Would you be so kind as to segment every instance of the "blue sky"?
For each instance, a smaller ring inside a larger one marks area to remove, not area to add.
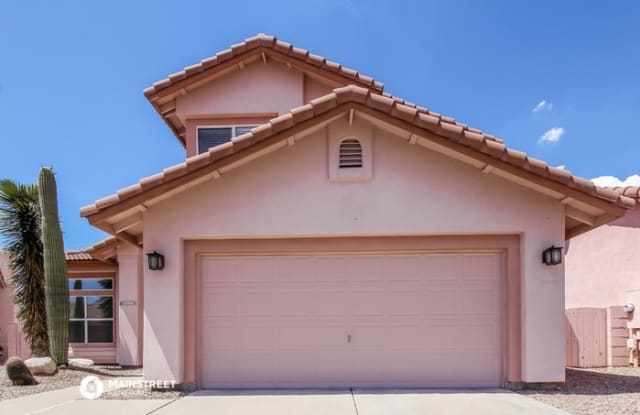
[[[386,91],[505,139],[508,145],[586,178],[608,175],[624,178],[639,173],[640,130],[637,126],[640,102],[640,2],[550,1],[359,1],[331,0],[250,2],[246,1],[108,1],[2,1],[0,7],[0,177],[35,183],[40,165],[52,165],[57,172],[61,213],[67,248],[83,248],[105,236],[79,216],[79,208],[184,159],[183,149],[141,93],[144,87],[259,32],[269,33],[385,82]]]

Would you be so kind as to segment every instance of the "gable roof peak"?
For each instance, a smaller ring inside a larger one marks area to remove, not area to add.
[[[213,56],[206,58],[195,64],[186,67],[181,71],[171,74],[166,78],[156,82],[144,90],[145,95],[152,103],[155,96],[177,84],[184,85],[192,78],[206,72],[212,72],[226,62],[244,55],[258,52],[261,48],[271,53],[278,54],[280,58],[287,59],[305,65],[309,65],[324,70],[333,75],[345,78],[349,82],[371,89],[382,94],[384,87],[383,83],[375,80],[371,77],[362,74],[355,70],[343,66],[337,62],[329,61],[325,57],[313,54],[307,50],[299,48],[274,36],[263,33],[258,34],[217,53]]]
[[[634,200],[612,190],[596,186],[590,181],[573,175],[568,171],[550,166],[519,151],[508,148],[501,140],[447,117],[414,105],[392,96],[375,93],[369,89],[347,84],[275,118],[228,142],[211,148],[206,152],[190,157],[184,162],[168,168],[157,174],[143,179],[137,183],[81,209],[81,215],[88,218],[91,224],[113,234],[113,227],[108,221],[117,215],[195,180],[214,174],[243,155],[249,156],[253,149],[272,144],[291,135],[294,129],[304,130],[319,122],[326,122],[353,109],[399,127],[476,161],[483,171],[502,171],[538,188],[547,188],[550,192],[562,195],[553,197],[570,207],[574,200],[605,212],[592,221],[597,225],[579,225],[567,230],[567,239],[616,217],[622,216],[625,210],[635,206]]]

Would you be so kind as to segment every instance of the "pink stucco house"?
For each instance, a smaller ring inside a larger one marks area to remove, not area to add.
[[[623,217],[573,239],[567,244],[565,273],[566,289],[566,306],[569,319],[567,338],[575,336],[575,348],[567,350],[568,362],[583,366],[625,366],[639,363],[638,344],[640,337],[640,312],[624,306],[631,304],[636,308],[640,307],[640,276],[637,271],[640,267],[640,207],[636,206]],[[638,201],[640,197],[640,188],[635,186],[610,188],[615,192]]]
[[[186,160],[80,210],[90,223],[115,237],[108,259],[114,265],[115,354],[117,362],[143,362],[145,378],[175,381],[204,388],[377,386],[492,387],[524,382],[564,381],[564,264],[549,265],[542,262],[543,251],[625,215],[635,201],[506,147],[502,140],[384,92],[381,82],[267,35],[258,35],[168,77],[145,90],[145,96],[186,150]],[[143,255],[155,251],[164,257],[164,266],[152,271]]]
[[[70,328],[70,355],[74,357],[83,357],[90,358],[99,363],[112,363],[117,362],[123,365],[138,366],[142,364],[141,356],[142,348],[141,322],[142,315],[137,309],[131,312],[128,307],[118,306],[121,294],[129,302],[133,301],[137,303],[142,301],[142,292],[139,288],[142,282],[141,249],[121,243],[117,238],[111,237],[84,250],[71,250],[66,252],[69,281],[71,315]],[[0,346],[4,350],[0,362],[10,356],[30,357],[30,349],[24,338],[20,325],[16,317],[16,310],[12,298],[11,273],[7,254],[0,251]]]
[[[624,217],[611,222],[593,231],[579,236],[571,240],[567,248],[566,257],[566,308],[585,307],[608,307],[614,305],[622,306],[629,301],[629,292],[640,289],[640,227],[640,206],[628,212]],[[640,199],[640,187],[618,187],[611,190],[636,200]]]

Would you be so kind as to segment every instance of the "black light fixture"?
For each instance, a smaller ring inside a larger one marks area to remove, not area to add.
[[[562,247],[556,247],[552,245],[552,246],[546,249],[542,253],[542,262],[547,265],[557,265],[562,263]]]
[[[162,270],[164,267],[164,256],[158,252],[154,251],[155,252],[149,253],[147,254],[148,260],[148,266],[150,270]]]

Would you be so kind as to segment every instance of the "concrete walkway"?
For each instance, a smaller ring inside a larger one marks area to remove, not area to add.
[[[127,400],[123,401],[113,400],[87,400],[82,397],[79,390],[79,385],[67,388],[39,393],[18,398],[0,401],[0,415],[18,415],[33,414],[52,415],[56,414],[73,415],[77,414],[88,415],[126,414],[131,415],[146,415],[171,402],[171,400]],[[137,381],[140,377],[124,378],[118,378],[119,381]],[[113,389],[106,384],[105,392]]]
[[[424,415],[428,414],[451,415],[569,415],[568,413],[522,395],[503,390],[461,391],[426,390],[406,391],[390,391],[344,390],[342,391],[324,391],[296,392],[276,391],[255,392],[199,391],[172,403],[158,410],[154,415],[209,413],[231,415],[288,415]]]
[[[570,415],[565,412],[524,396],[503,390],[461,391],[426,390],[398,391],[337,390],[333,391],[199,391],[177,400],[86,400],[81,398],[77,386],[0,402],[0,415],[40,414],[45,415],[96,415],[117,414],[138,415],[199,414],[206,413],[230,415],[392,415],[423,415],[428,414],[451,415]]]

